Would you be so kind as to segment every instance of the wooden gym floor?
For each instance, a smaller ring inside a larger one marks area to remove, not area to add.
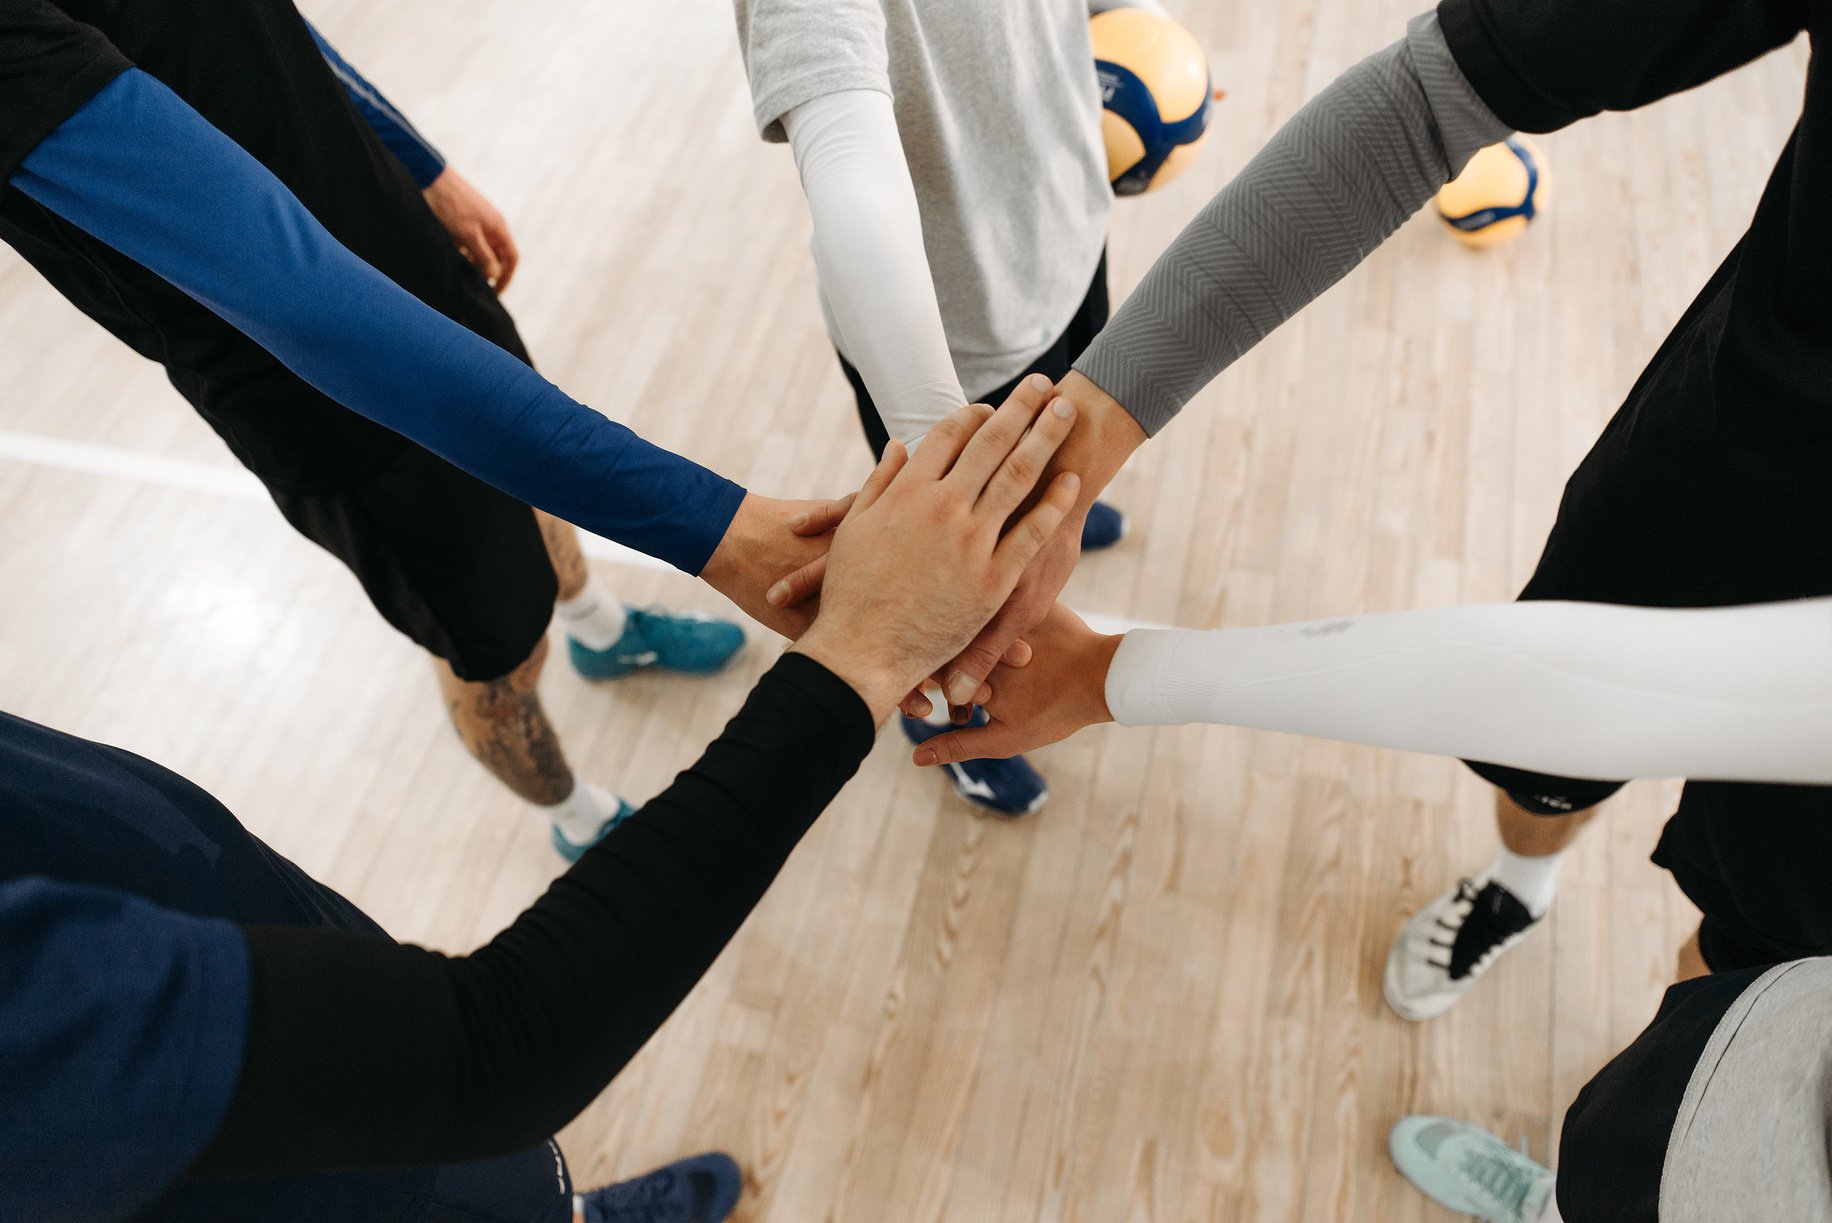
[[[1438,1218],[1387,1166],[1386,1127],[1410,1110],[1460,1114],[1547,1154],[1574,1091],[1649,1018],[1694,913],[1646,858],[1675,789],[1635,785],[1571,853],[1554,918],[1448,1017],[1421,1027],[1397,1020],[1378,996],[1381,959],[1404,916],[1492,853],[1488,791],[1454,763],[1217,728],[1095,732],[1037,755],[1054,794],[1042,815],[1011,824],[978,816],[913,767],[893,730],[815,830],[729,951],[657,1038],[562,1139],[579,1183],[597,1184],[707,1146],[732,1150],[748,1169],[744,1220],[1406,1220]],[[1804,58],[1798,47],[1695,94],[1545,138],[1555,193],[1547,218],[1511,248],[1474,256],[1422,218],[1210,389],[1109,491],[1134,521],[1128,542],[1081,565],[1070,602],[1096,613],[1206,627],[1510,597],[1530,571],[1567,476],[1669,326],[1741,230],[1798,109]],[[293,535],[166,383],[0,252],[0,658],[0,708],[149,755],[206,785],[281,851],[357,900],[400,938],[462,951],[506,924],[561,869],[537,820],[471,762],[446,725],[426,663],[375,616],[343,569]],[[508,300],[545,371],[576,396],[765,493],[803,496],[850,490],[868,468],[850,400],[817,317],[804,211],[788,151],[756,141],[726,3],[312,0],[308,14],[511,218],[526,259]],[[1318,0],[1275,5],[1189,0],[1172,5],[1209,48],[1228,97],[1200,162],[1171,190],[1117,207],[1111,261],[1117,301],[1179,227],[1307,96],[1398,33],[1418,0]],[[598,689],[551,665],[542,689],[580,771],[640,801],[696,756],[778,651],[762,631],[729,674],[701,681],[643,677]],[[722,600],[678,574],[606,559],[598,570],[626,599],[718,611]]]

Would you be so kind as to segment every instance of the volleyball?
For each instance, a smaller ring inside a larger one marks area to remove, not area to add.
[[[1438,215],[1454,236],[1472,248],[1496,246],[1519,235],[1547,205],[1548,164],[1542,150],[1524,138],[1516,135],[1503,142],[1480,150],[1456,178],[1441,189],[1437,197]]]
[[[1090,27],[1103,106],[1102,127],[1112,188],[1120,196],[1141,194],[1173,180],[1187,167],[1205,137],[1214,98],[1206,55],[1193,35],[1176,22],[1142,9],[1118,8],[1094,16]]]

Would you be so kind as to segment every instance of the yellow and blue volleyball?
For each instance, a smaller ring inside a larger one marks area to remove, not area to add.
[[[1543,153],[1527,139],[1517,136],[1479,151],[1459,175],[1439,191],[1436,202],[1440,218],[1454,236],[1470,247],[1488,247],[1510,240],[1526,229],[1548,204],[1549,167]]]
[[[1139,9],[1117,8],[1093,17],[1091,31],[1103,107],[1102,122],[1110,179],[1116,195],[1137,195],[1171,181],[1186,168],[1205,136],[1211,115],[1212,91],[1208,61],[1194,35],[1170,19]]]

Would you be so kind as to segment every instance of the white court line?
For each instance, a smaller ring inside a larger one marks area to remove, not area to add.
[[[0,459],[72,472],[133,480],[161,487],[245,500],[267,501],[266,491],[257,478],[245,470],[156,455],[121,447],[0,429]],[[673,565],[609,540],[581,530],[583,552],[596,559],[651,570],[675,571]],[[1080,613],[1100,633],[1122,633],[1134,628],[1155,628],[1164,626],[1117,617]]]
[[[268,501],[266,491],[258,479],[245,470],[156,455],[131,449],[0,429],[0,459],[87,474],[129,479],[166,488],[248,500]],[[594,558],[646,569],[674,571],[670,564],[582,530],[582,551]]]

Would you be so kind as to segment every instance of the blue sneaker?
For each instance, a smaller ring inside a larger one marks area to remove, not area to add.
[[[617,826],[634,814],[635,809],[623,799],[617,798],[618,810],[604,821],[595,835],[583,844],[574,842],[564,835],[557,824],[551,826],[552,844],[556,851],[569,862],[577,862],[585,852],[601,841]]]
[[[736,623],[692,615],[674,615],[659,607],[643,609],[626,606],[626,626],[620,639],[604,650],[594,650],[568,635],[568,649],[573,666],[583,677],[593,680],[615,679],[646,668],[659,668],[693,674],[717,673],[738,652],[745,640],[743,631]]]
[[[1082,551],[1095,551],[1111,547],[1122,540],[1127,531],[1127,521],[1123,513],[1105,502],[1097,501],[1091,506],[1083,526],[1082,539]]]
[[[1039,773],[1022,756],[1003,760],[991,759],[971,760],[943,765],[958,795],[967,801],[1002,815],[1016,817],[1036,812],[1048,798],[1047,785]],[[901,721],[906,735],[913,744],[920,744],[935,736],[957,728],[950,725],[934,726],[921,719],[902,716]],[[987,717],[983,709],[976,709],[968,725],[977,727],[986,725]]]
[[[1555,1174],[1485,1131],[1457,1120],[1419,1114],[1401,1119],[1390,1132],[1389,1152],[1398,1170],[1427,1197],[1457,1213],[1476,1216],[1488,1223],[1539,1223],[1554,1195]]]
[[[574,1204],[586,1223],[722,1223],[733,1212],[742,1191],[742,1173],[735,1161],[724,1153],[709,1153],[683,1159],[635,1179],[578,1195]]]

